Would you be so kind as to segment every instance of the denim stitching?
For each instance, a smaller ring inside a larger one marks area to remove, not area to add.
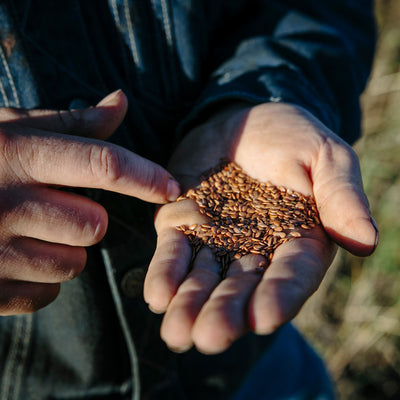
[[[0,76],[0,91],[3,98],[4,106],[7,107],[10,105],[5,89]]]
[[[119,26],[121,25],[121,21],[120,20],[117,6],[116,1],[117,0],[112,0],[111,3],[112,10],[116,24]]]
[[[25,333],[22,339],[21,346],[20,359],[16,366],[14,385],[15,389],[13,399],[16,400],[19,398],[19,394],[20,392],[23,372],[28,352],[32,331],[33,322],[33,318],[32,314],[25,315]]]
[[[162,30],[163,40],[159,41],[159,46],[158,50],[165,66],[165,68],[161,68],[160,73],[163,81],[164,89],[169,99],[169,105],[177,104],[175,102],[180,101],[178,77],[176,73],[177,69],[174,51],[175,40],[174,33],[174,22],[171,18],[171,14],[173,11],[173,6],[171,6],[168,0],[151,0],[152,5],[154,12],[162,24]]]
[[[129,0],[125,0],[123,1],[124,7],[124,12],[127,24],[128,34],[130,45],[131,50],[133,58],[135,64],[140,68],[140,61],[136,42],[133,30],[133,26],[129,8],[128,1]]]
[[[102,248],[101,253],[103,258],[107,276],[111,291],[113,296],[114,302],[121,326],[128,350],[128,353],[130,357],[132,372],[132,400],[140,400],[140,382],[139,371],[138,358],[134,343],[132,339],[126,317],[124,313],[123,307],[117,284],[115,280],[112,263],[108,252]]]
[[[6,362],[5,360],[5,365],[3,378],[3,382],[1,390],[1,399],[7,400],[10,390],[13,376],[13,372],[17,355],[19,343],[20,343],[20,339],[22,332],[23,325],[23,321],[21,317],[16,317],[16,322],[14,326],[14,331],[12,336],[12,340],[9,353]]]
[[[9,80],[12,91],[14,98],[15,103],[17,107],[20,107],[20,102],[17,93],[13,78],[12,77],[6,58],[3,50],[1,46],[0,48],[0,54],[7,76]]]
[[[170,19],[168,13],[168,7],[166,1],[167,0],[161,0],[161,4],[163,20],[163,24],[165,32],[167,43],[171,48],[173,43],[172,39],[172,35],[171,24]]]
[[[3,384],[1,390],[1,399],[6,400],[16,399],[20,389],[19,382],[14,381],[14,377],[18,374],[18,380],[20,381],[22,377],[22,371],[24,364],[23,362],[27,352],[28,344],[30,337],[32,321],[32,315],[28,322],[28,318],[24,316],[15,317],[16,321],[14,327],[10,349],[7,359],[5,362],[5,371],[3,377]],[[27,325],[29,321],[28,327],[24,335],[24,325]],[[22,360],[18,360],[19,354],[23,355]]]

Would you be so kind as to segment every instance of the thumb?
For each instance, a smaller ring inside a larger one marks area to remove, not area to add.
[[[77,136],[86,137],[104,140],[111,136],[123,121],[128,107],[128,102],[126,97],[122,90],[117,90],[107,96],[99,102],[96,106],[83,109],[65,110],[49,110],[37,109],[33,110],[17,109],[2,109],[0,115],[0,122],[16,122],[20,125],[47,131]]]
[[[128,102],[124,93],[120,89],[105,97],[97,104],[95,108],[91,108],[87,109],[89,119],[93,121],[93,127],[90,137],[103,140],[107,139],[119,126],[122,122],[126,114],[128,106]],[[104,120],[107,120],[107,126],[102,125]]]
[[[320,153],[316,167],[312,173],[312,177],[314,184],[314,192],[322,224],[329,235],[334,241],[347,250],[358,256],[369,256],[375,249],[378,242],[378,229],[375,222],[370,214],[368,201],[363,189],[361,174],[357,155],[349,146],[335,142]]]

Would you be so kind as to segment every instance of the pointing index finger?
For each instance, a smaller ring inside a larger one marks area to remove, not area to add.
[[[114,144],[98,140],[38,131],[30,128],[30,135],[26,135],[26,129],[13,137],[11,141],[11,151],[15,154],[10,158],[18,160],[20,174],[18,178],[24,181],[75,187],[99,188],[132,196],[154,203],[163,203],[175,200],[180,193],[179,185],[165,169],[155,163],[133,153],[128,150]],[[16,171],[15,165],[12,171]]]

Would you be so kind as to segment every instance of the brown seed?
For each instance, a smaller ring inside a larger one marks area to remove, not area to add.
[[[275,232],[274,235],[280,237],[282,239],[286,237],[286,233],[284,232]]]
[[[291,231],[293,232],[290,232],[290,236],[295,237],[300,237],[302,236],[300,232],[295,231]]]
[[[261,183],[247,175],[234,163],[224,160],[220,165],[202,174],[200,185],[196,188],[190,189],[183,195],[179,197],[177,201],[189,198],[196,201],[202,214],[207,216],[213,222],[207,224],[179,225],[176,229],[186,233],[195,254],[204,244],[212,249],[221,268],[221,276],[225,277],[230,261],[250,253],[263,255],[270,261],[276,248],[281,244],[302,235],[298,232],[292,230],[298,227],[309,229],[320,223],[315,203],[313,199],[283,186],[276,187],[269,182]],[[267,267],[261,266],[263,270]]]

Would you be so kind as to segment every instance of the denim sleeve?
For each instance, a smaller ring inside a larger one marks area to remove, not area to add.
[[[357,139],[360,133],[360,110],[359,97],[366,84],[372,64],[375,45],[375,24],[372,0],[325,0],[320,2],[316,0],[277,0],[275,1],[247,1],[235,10],[227,10],[219,27],[213,32],[215,40],[210,58],[210,79],[187,121],[190,126],[211,111],[220,103],[237,99],[257,104],[263,102],[285,102],[299,105],[307,109],[347,142],[352,143]]]

